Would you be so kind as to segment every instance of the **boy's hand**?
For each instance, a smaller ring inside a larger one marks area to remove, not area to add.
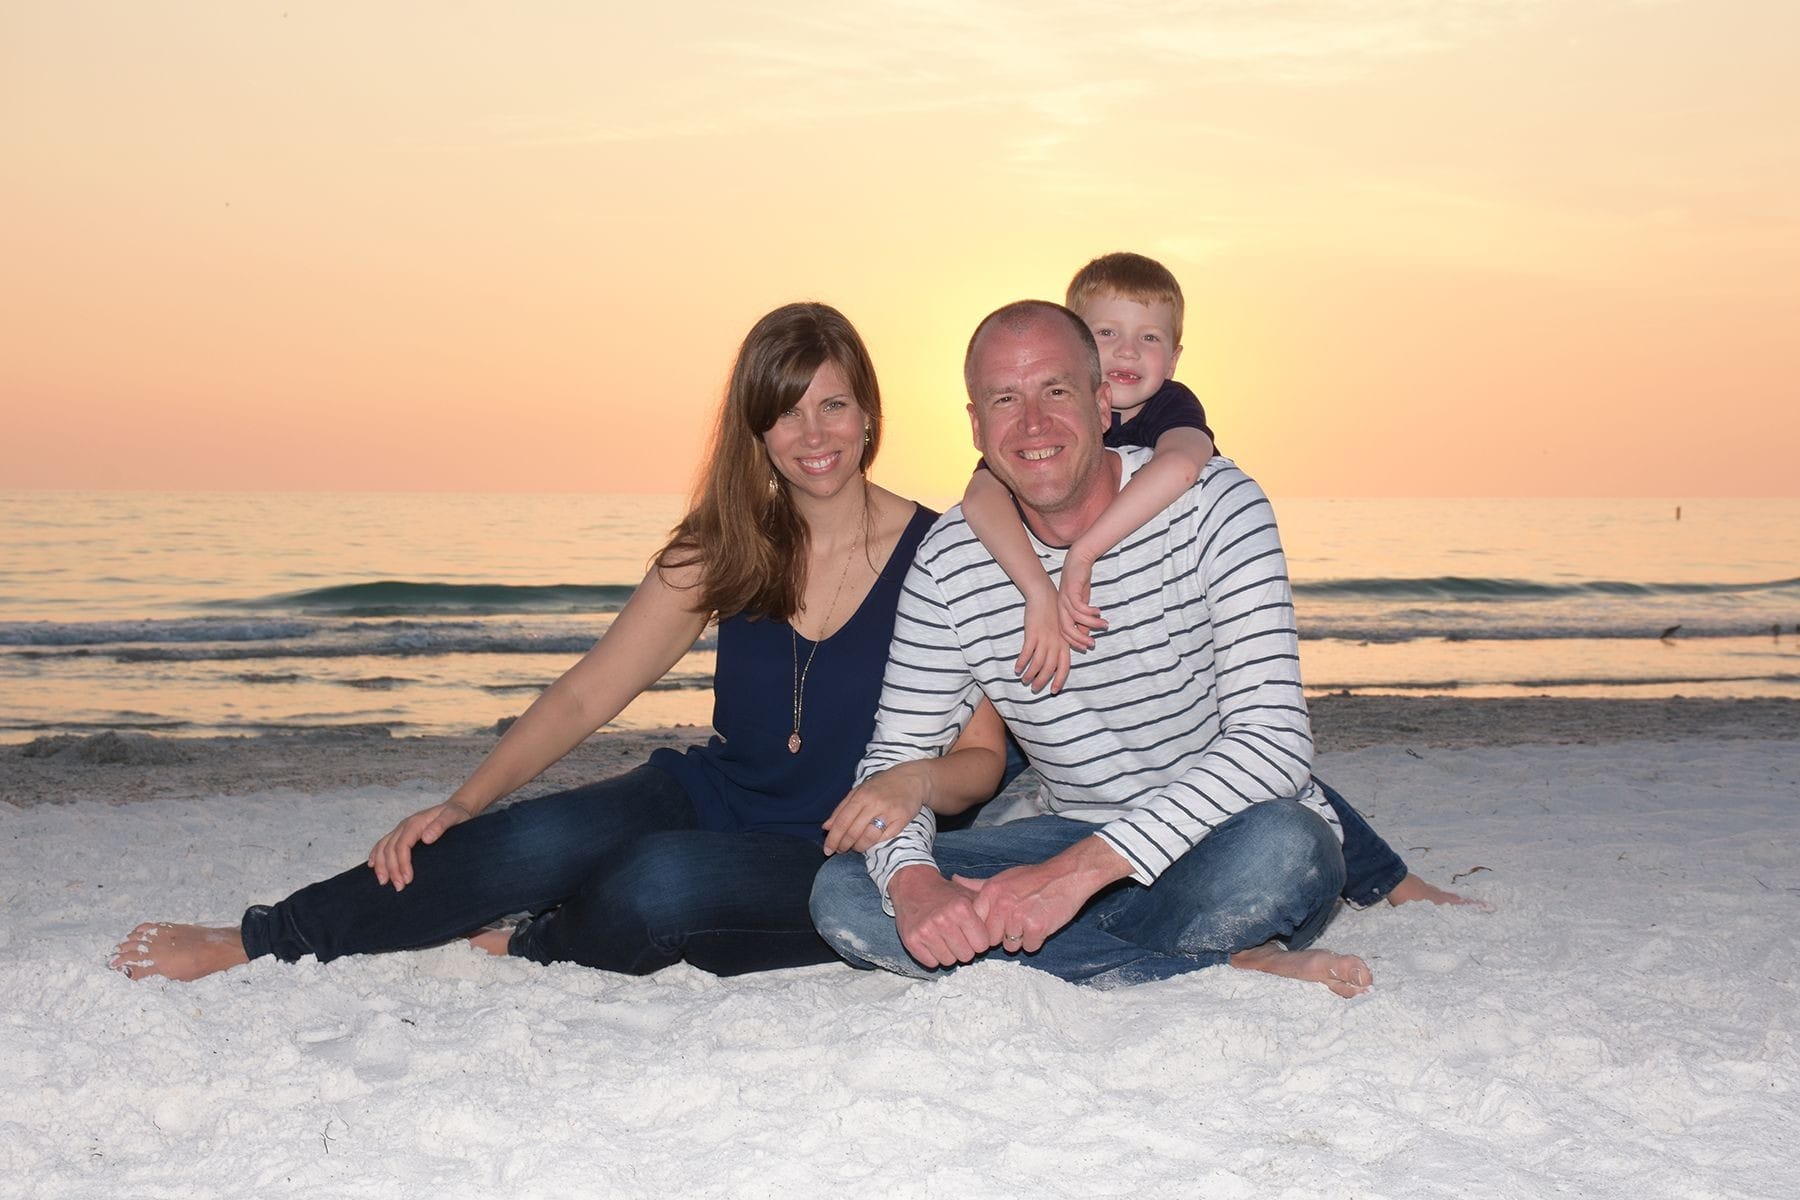
[[[1059,631],[1058,601],[1046,577],[1044,590],[1026,599],[1021,653],[1015,664],[1015,671],[1033,692],[1041,691],[1047,684],[1053,694],[1060,691],[1070,669],[1070,645]]]
[[[1108,624],[1099,610],[1089,602],[1092,563],[1071,553],[1066,559],[1063,567],[1057,600],[1060,633],[1066,647],[1085,651],[1094,648],[1093,630],[1104,630]]]

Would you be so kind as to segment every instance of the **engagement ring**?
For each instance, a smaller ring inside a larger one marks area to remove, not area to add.
[[[888,824],[881,816],[873,817],[870,823],[879,833],[886,830]]]

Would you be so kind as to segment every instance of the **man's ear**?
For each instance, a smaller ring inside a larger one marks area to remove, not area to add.
[[[972,401],[967,404],[967,411],[970,419],[972,439],[975,448],[985,456],[986,451],[983,445],[982,434],[975,403]]]
[[[1111,385],[1109,380],[1103,379],[1096,390],[1096,395],[1100,417],[1100,426],[1103,431],[1111,427],[1112,417]]]

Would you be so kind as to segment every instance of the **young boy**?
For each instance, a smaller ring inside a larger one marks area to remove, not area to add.
[[[1065,555],[1060,588],[1052,583],[1035,554],[1009,492],[985,469],[976,470],[962,501],[965,518],[1026,599],[1025,640],[1015,668],[1033,690],[1059,690],[1069,671],[1071,648],[1092,648],[1092,630],[1106,628],[1105,619],[1088,601],[1093,563],[1191,487],[1216,449],[1199,399],[1171,377],[1181,352],[1183,297],[1178,283],[1168,268],[1142,255],[1114,252],[1091,261],[1071,279],[1064,303],[1087,324],[1098,345],[1102,374],[1111,387],[1112,423],[1104,438],[1107,446],[1152,446],[1154,457],[1137,471],[1102,515]],[[1360,908],[1383,897],[1395,905],[1411,901],[1489,906],[1434,886],[1408,870],[1403,861],[1332,788],[1316,780],[1344,826],[1345,899]]]
[[[1104,438],[1107,445],[1153,447],[1154,458],[1138,470],[1092,528],[1067,550],[1059,586],[1052,583],[1035,555],[1008,491],[987,470],[977,470],[965,493],[962,509],[971,527],[1025,597],[1024,640],[1015,669],[1032,690],[1059,690],[1070,671],[1071,649],[1092,649],[1092,631],[1107,627],[1103,615],[1088,602],[1093,563],[1192,486],[1216,449],[1200,402],[1191,391],[1171,378],[1181,353],[1183,298],[1178,282],[1162,264],[1138,254],[1114,252],[1091,261],[1077,273],[1067,289],[1066,304],[1089,326],[1098,344],[1103,377],[1111,386],[1112,426]]]

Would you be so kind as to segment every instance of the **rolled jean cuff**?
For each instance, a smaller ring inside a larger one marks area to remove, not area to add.
[[[1372,828],[1364,817],[1337,791],[1315,776],[1314,782],[1337,815],[1343,834],[1341,848],[1345,871],[1345,882],[1341,894],[1345,901],[1357,908],[1363,908],[1384,897],[1405,878],[1408,869],[1403,859]]]
[[[273,925],[276,919],[272,907],[267,905],[253,905],[246,910],[240,922],[240,935],[247,957],[252,960],[265,956],[274,955],[284,961],[296,961],[310,951],[303,951],[290,955],[277,954]]]
[[[240,922],[240,935],[247,956],[253,960],[270,954],[269,940],[265,931],[270,911],[269,906],[257,905],[246,909]]]
[[[1387,896],[1407,876],[1408,870],[1404,862],[1399,862],[1392,868],[1371,876],[1360,877],[1347,886],[1342,897],[1351,906],[1357,909],[1369,907]]]

